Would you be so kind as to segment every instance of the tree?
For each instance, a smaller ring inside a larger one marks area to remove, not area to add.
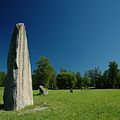
[[[116,77],[116,79],[117,83],[116,88],[120,88],[120,71],[119,69]]]
[[[93,87],[97,88],[101,86],[101,79],[102,73],[99,67],[92,69],[87,71],[85,74],[85,76],[89,77],[91,81],[91,82],[90,86]]]
[[[39,83],[39,79],[35,73],[32,75],[32,86],[34,90],[37,90],[38,89],[40,84]]]
[[[108,79],[108,70],[105,70],[102,76],[102,83],[101,88],[110,88],[110,83]]]
[[[56,89],[57,88],[56,83],[56,74],[54,74],[56,73],[52,74],[48,82],[48,88],[51,89]]]
[[[90,76],[89,78],[86,74],[85,76],[84,74],[83,81],[84,88],[86,88],[90,87],[91,81]]]
[[[113,62],[109,62],[108,68],[109,66],[108,73],[108,78],[110,86],[110,88],[117,88],[117,78],[119,70],[118,69],[118,65],[114,60]]]
[[[0,72],[0,85],[1,87],[4,86],[4,82],[6,78],[6,73],[4,72]]]
[[[81,75],[78,71],[75,75],[76,75],[76,86],[78,89],[82,89],[83,85],[83,80]]]
[[[35,64],[37,64],[37,68],[34,72],[33,77],[33,87],[34,89],[38,89],[39,86],[42,85],[45,87],[52,89],[54,89],[56,85],[55,78],[56,78],[56,74],[54,69],[52,65],[50,63],[48,59],[48,58],[45,57],[41,57],[37,63]]]
[[[74,87],[76,83],[76,78],[74,73],[69,71],[64,71],[66,72],[62,71],[57,75],[57,85],[59,89],[70,89],[74,88]]]

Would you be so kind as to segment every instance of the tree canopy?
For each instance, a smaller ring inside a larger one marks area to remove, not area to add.
[[[50,63],[48,58],[43,56],[43,57],[40,58],[37,63],[36,62],[37,67],[33,74],[33,87],[34,89],[38,89],[39,86],[42,85],[45,87],[52,89],[55,88],[55,79],[56,75],[55,71],[53,67]]]

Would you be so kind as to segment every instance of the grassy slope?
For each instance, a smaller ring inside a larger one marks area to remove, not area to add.
[[[30,113],[25,113],[24,115],[25,110],[23,110],[19,112],[12,112],[0,111],[0,120],[120,120],[120,90],[85,90],[83,91],[75,90],[73,94],[66,90],[58,90],[54,91],[49,91],[49,95],[45,96],[41,95],[42,96],[38,96],[36,95],[38,91],[34,91],[34,104],[36,105],[40,105],[46,102],[48,106],[48,109],[44,111],[40,112]],[[0,88],[0,97],[1,95],[0,103],[2,100],[2,91]],[[31,107],[29,107],[25,109],[31,109]]]

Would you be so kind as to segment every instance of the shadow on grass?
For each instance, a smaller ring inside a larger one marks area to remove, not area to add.
[[[40,93],[36,93],[38,94],[33,94],[33,96],[38,96],[43,94]]]

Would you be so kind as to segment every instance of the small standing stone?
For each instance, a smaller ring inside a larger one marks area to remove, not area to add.
[[[48,93],[48,92],[43,86],[39,86],[39,89],[40,93],[44,94],[45,95],[49,94]]]
[[[7,77],[5,81],[5,86],[3,99],[4,101],[4,109],[7,110],[19,110],[23,108],[28,105],[32,105],[33,103],[32,85],[31,71],[31,67],[30,63],[28,47],[27,43],[27,39],[25,27],[23,23],[18,23],[17,25],[16,23],[14,30],[11,41],[8,55],[7,68]]]
[[[73,93],[73,91],[74,90],[70,89],[70,93]]]

